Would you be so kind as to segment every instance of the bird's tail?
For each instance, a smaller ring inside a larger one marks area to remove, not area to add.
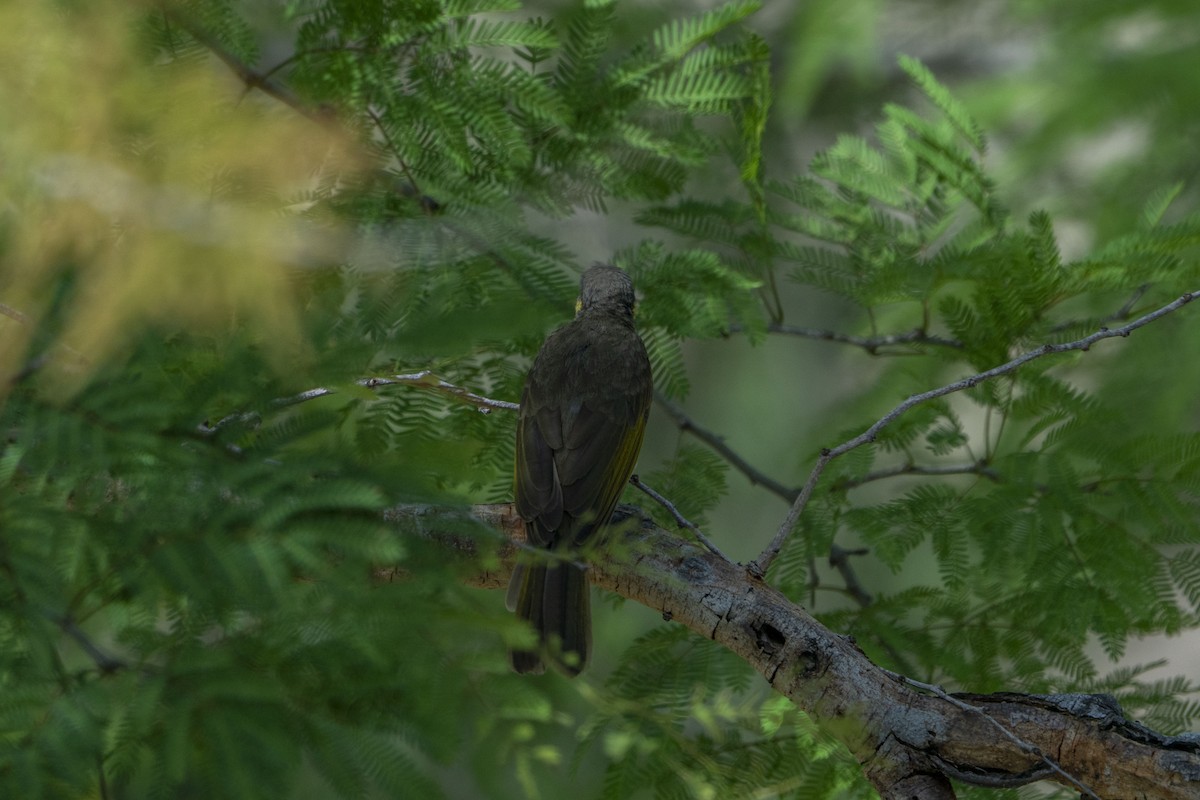
[[[584,569],[574,563],[561,562],[549,565],[539,564],[517,565],[511,577],[506,600],[508,608],[530,624],[539,635],[540,647],[535,650],[510,650],[510,661],[515,672],[539,674],[545,671],[544,659],[572,678],[578,675],[587,664],[591,648],[591,623],[589,579]]]

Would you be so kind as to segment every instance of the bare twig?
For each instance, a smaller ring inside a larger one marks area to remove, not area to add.
[[[904,333],[890,334],[867,337],[853,335],[831,330],[790,325],[778,322],[768,322],[767,332],[831,342],[847,344],[862,348],[874,356],[882,348],[901,345],[931,345],[959,349],[964,346],[960,341],[930,334],[920,328]],[[744,331],[743,326],[736,324],[729,326],[730,333]]]
[[[864,349],[871,354],[876,354],[881,347],[914,344],[925,344],[960,349],[964,346],[962,342],[929,334],[922,330],[918,329],[905,333],[864,337],[852,335],[830,330],[817,329],[771,322],[768,326],[769,332],[796,336],[853,345]]]
[[[1116,311],[1092,323],[1102,325],[1113,322],[1118,322],[1128,319],[1136,305],[1150,288],[1150,284],[1143,284],[1136,289],[1125,303]],[[1051,328],[1051,332],[1058,332],[1069,329],[1080,324],[1082,320],[1069,320],[1058,324]]]
[[[800,491],[785,486],[766,475],[754,467],[726,444],[724,438],[695,423],[682,408],[657,390],[654,396],[656,401],[675,421],[680,430],[690,433],[713,449],[747,478],[753,484],[760,485],[788,502],[794,501]]]
[[[323,126],[334,126],[338,124],[335,116],[329,108],[316,107],[304,101],[289,88],[265,74],[257,72],[229,51],[215,38],[185,12],[166,2],[161,2],[160,7],[164,16],[182,29],[224,63],[249,88],[257,89],[285,104],[301,115]]]
[[[1103,327],[1089,336],[1067,343],[1047,344],[1016,357],[1001,365],[935,389],[910,396],[859,435],[833,448],[822,449],[809,477],[800,491],[786,517],[768,546],[748,568],[755,576],[762,577],[779,553],[812,495],[820,476],[831,460],[876,439],[880,431],[914,406],[933,399],[974,387],[985,381],[1011,373],[1027,363],[1049,355],[1073,351],[1087,351],[1094,344],[1105,339],[1128,336],[1134,331],[1181,308],[1200,296],[1200,292],[1190,292],[1120,328],[1111,329]]]
[[[48,354],[43,353],[30,359],[21,369],[8,378],[8,384],[15,387],[28,379],[43,368],[51,360]]]
[[[1151,284],[1144,284],[1137,288],[1124,305],[1108,318],[1105,322],[1116,321],[1120,321],[1128,318],[1133,311],[1134,306],[1138,303],[1148,290]]]
[[[20,311],[11,307],[6,304],[0,303],[0,313],[24,325],[28,325],[32,322],[27,315]]]
[[[448,394],[474,406],[479,413],[488,414],[495,410],[518,411],[520,406],[516,403],[485,397],[439,378],[430,369],[413,373],[358,379],[355,384],[371,389],[393,385],[411,385]],[[716,555],[729,560],[703,533],[696,525],[685,518],[671,502],[641,481],[635,474],[629,482],[645,493],[669,511],[680,527],[688,529],[700,543]],[[335,394],[336,390],[324,387],[318,387],[287,397],[272,400],[272,407],[281,408]],[[200,433],[207,436],[214,434],[229,424],[253,422],[260,416],[255,412],[244,412],[226,416],[214,424],[202,423],[198,428]]]
[[[247,90],[251,89],[272,78],[276,74],[299,60],[314,55],[326,53],[361,52],[369,52],[364,47],[351,44],[340,44],[342,45],[319,47],[294,52],[260,74],[253,84],[247,83]]]
[[[102,674],[111,674],[128,666],[125,662],[103,651],[76,623],[70,615],[57,615],[47,611],[43,612],[47,618],[53,621],[63,632],[77,643],[80,647],[92,660]]]
[[[912,687],[926,691],[962,710],[978,714],[998,730],[1007,739],[1024,752],[1042,761],[1047,767],[1046,772],[1057,774],[1079,790],[1082,795],[1096,800],[1100,800],[1099,796],[1083,782],[1060,767],[1057,763],[1038,748],[1022,739],[988,714],[981,707],[973,705],[951,695],[935,684],[925,683],[885,669],[884,671],[895,679]],[[1029,782],[1030,778],[1026,776],[1025,782]],[[970,776],[962,779],[970,781]]]
[[[634,474],[630,479],[630,483],[653,499],[669,512],[680,527],[689,530],[700,543],[715,555],[727,561],[729,560],[702,532],[699,527],[684,517],[674,504],[643,482],[638,475]]]
[[[493,399],[475,393],[441,379],[428,370],[414,373],[393,375],[385,378],[368,378],[357,381],[359,385],[374,389],[380,386],[397,385],[412,385],[449,394],[475,407],[479,413],[488,414],[495,410],[519,411],[519,403]]]
[[[67,354],[75,361],[77,366],[85,366],[90,363],[86,356],[70,346],[60,342],[51,346],[50,351],[44,352],[29,359],[23,367],[7,379],[9,385],[16,386],[35,374],[51,361],[51,352],[56,350]],[[25,313],[4,303],[0,303],[0,315],[6,316],[27,327],[32,327],[35,323],[34,319]]]
[[[101,800],[109,800],[110,796],[107,783],[104,767],[104,761],[103,756],[98,755],[96,758],[97,763],[98,787]]]
[[[850,557],[866,555],[869,551],[865,548],[859,548],[849,549],[832,542],[828,559],[830,566],[837,570],[842,578],[847,592],[863,607],[869,606],[873,601],[872,595],[865,590],[849,562]],[[884,642],[890,653],[899,664],[902,660],[898,653],[893,650],[890,645]]]
[[[655,398],[662,408],[674,419],[681,430],[689,432],[708,445],[750,480],[752,484],[760,485],[787,502],[793,502],[799,494],[798,490],[787,487],[759,471],[726,444],[723,438],[696,424],[684,410],[661,394],[656,392]],[[849,561],[849,556],[865,554],[866,550],[848,550],[833,542],[830,549],[829,563],[842,577],[846,590],[854,600],[866,608],[872,601],[872,597],[863,587]],[[814,589],[820,584],[814,563],[810,563],[810,584]]]
[[[172,7],[165,1],[160,3],[163,14],[207,48],[241,79],[248,89],[258,89],[288,106],[303,116],[329,128],[349,136],[358,135],[348,126],[341,124],[331,109],[307,103],[287,86],[276,81],[270,77],[278,68],[263,73],[255,70],[224,48],[219,41],[207,32],[184,12]],[[526,279],[510,259],[487,238],[447,217],[442,224],[508,274],[534,299],[551,304],[558,302],[559,298],[549,295],[543,287]],[[446,206],[436,198],[421,194],[413,183],[398,182],[398,194],[416,200],[425,214],[431,215],[442,210]],[[414,180],[407,164],[400,160],[393,143],[388,142],[408,181]],[[374,122],[383,130],[380,118],[371,113]],[[376,174],[386,176],[384,169],[378,169]]]
[[[983,462],[967,464],[929,465],[920,465],[909,463],[870,472],[855,478],[848,477],[835,482],[835,489],[852,489],[876,481],[896,477],[912,475],[919,476],[978,475],[998,483],[1001,479],[1000,474]]]
[[[419,186],[408,165],[401,156],[401,150],[396,144],[389,133],[382,118],[372,109],[368,105],[366,112],[384,140],[408,182],[403,191],[406,196],[420,197],[422,211],[427,214],[432,214],[440,210],[440,204],[428,196],[421,194]]]
[[[381,377],[360,378],[354,382],[358,385],[372,390],[382,386],[409,385],[445,393],[475,407],[479,413],[488,414],[495,410],[517,411],[520,404],[486,397],[475,393],[437,377],[431,370],[423,370],[418,372]],[[213,434],[230,424],[240,422],[244,423],[256,421],[259,416],[257,412],[242,412],[228,415],[211,424],[206,421],[197,427],[198,432],[206,436]],[[335,388],[317,387],[294,395],[273,400],[270,404],[276,408],[283,408],[336,393]]]

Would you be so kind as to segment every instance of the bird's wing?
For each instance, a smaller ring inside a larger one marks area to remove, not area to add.
[[[607,523],[634,467],[641,446],[651,397],[648,378],[628,386],[620,378],[623,366],[612,354],[621,348],[599,346],[585,339],[580,328],[569,326],[553,334],[543,349],[554,347],[556,356],[546,362],[571,364],[564,373],[539,368],[540,356],[527,378],[518,427],[515,475],[516,510],[525,521],[531,545],[578,544],[587,538],[595,527]]]
[[[563,447],[555,456],[560,483],[564,513],[577,522],[570,534],[572,544],[581,544],[597,526],[607,523],[633,469],[641,446],[647,414],[635,408],[617,418],[594,410],[587,403],[582,403],[563,419]]]
[[[518,421],[514,467],[514,491],[517,514],[528,522],[527,533],[531,545],[546,546],[552,544],[563,517],[563,501],[562,486],[555,459],[555,445],[561,446],[561,427],[556,410],[552,408],[532,408],[534,400],[527,388],[522,401],[523,407],[529,408],[529,412],[522,414]]]

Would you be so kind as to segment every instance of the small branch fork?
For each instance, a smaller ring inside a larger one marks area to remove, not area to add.
[[[937,388],[910,396],[857,436],[833,448],[822,449],[813,469],[776,534],[768,546],[748,568],[757,578],[764,576],[786,541],[811,497],[824,470],[832,460],[865,444],[873,442],[881,431],[914,406],[949,394],[972,388],[988,380],[1011,373],[1027,363],[1049,355],[1073,351],[1087,351],[1094,344],[1105,339],[1128,336],[1134,331],[1176,311],[1200,296],[1200,290],[1181,295],[1173,301],[1119,328],[1102,327],[1093,334],[1071,342],[1045,345],[1022,354],[1001,365]]]
[[[655,401],[673,419],[680,430],[690,433],[720,455],[753,484],[761,486],[789,504],[794,503],[801,490],[786,486],[757,469],[729,446],[722,437],[695,422],[684,409],[661,393],[655,392]],[[945,475],[978,474],[994,481],[999,480],[999,475],[982,463],[938,465],[925,466],[908,463],[891,468],[878,470],[856,478],[848,478],[838,482],[836,489],[847,490],[879,480],[908,475]],[[867,551],[862,548],[848,549],[833,541],[828,557],[829,565],[841,575],[847,593],[862,607],[871,605],[872,597],[862,585],[850,562],[850,557],[866,555]],[[818,580],[815,563],[810,563],[811,583],[814,593]]]
[[[634,474],[629,481],[632,485],[650,497],[669,512],[680,527],[689,530],[700,543],[713,554],[729,562],[729,560],[702,532],[699,527],[687,519],[681,514],[673,503],[643,482],[638,475]]]

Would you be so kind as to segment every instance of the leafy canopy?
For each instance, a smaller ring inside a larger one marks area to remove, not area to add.
[[[917,334],[873,351],[901,353],[797,445],[794,482],[819,449],[855,435],[904,396],[992,366],[1042,343],[1067,341],[1200,287],[1200,223],[1172,211],[1177,186],[1146,198],[1144,215],[1089,254],[1065,260],[1046,212],[1015,222],[986,166],[986,137],[962,104],[914,59],[900,61],[920,95],[914,106],[886,105],[871,137],[843,134],[797,178],[770,169],[762,146],[772,99],[767,44],[744,26],[757,4],[736,1],[629,38],[615,3],[593,2],[553,20],[527,16],[516,2],[291,2],[284,6],[294,54],[274,66],[258,56],[259,33],[230,4],[213,0],[151,10],[126,4],[28,4],[5,9],[0,22],[6,206],[0,219],[4,446],[0,458],[0,783],[6,796],[287,796],[449,796],[448,764],[489,795],[553,796],[569,765],[597,796],[866,796],[870,791],[844,748],[765,687],[733,656],[668,624],[633,639],[610,671],[570,686],[508,675],[503,644],[527,637],[491,594],[463,588],[464,565],[420,534],[422,508],[508,499],[512,420],[415,385],[366,390],[358,378],[424,369],[471,391],[511,400],[546,329],[570,314],[578,258],[553,223],[580,211],[612,216],[632,206],[646,237],[614,254],[643,294],[638,316],[662,394],[679,400],[691,386],[682,343],[743,334],[754,342],[786,331],[792,287],[831,299],[856,335]],[[1177,392],[1143,390],[1196,348],[1173,317],[1100,354],[1036,362],[1014,374],[912,410],[870,444],[833,463],[770,579],[810,604],[830,546],[867,545],[872,560],[912,578],[860,605],[815,604],[828,624],[855,637],[876,660],[918,677],[974,689],[1112,691],[1151,724],[1178,731],[1200,717],[1187,680],[1144,681],[1144,666],[1104,672],[1088,645],[1119,658],[1135,636],[1195,632],[1200,596],[1196,495],[1200,449]],[[701,524],[734,482],[725,459],[683,439],[645,478]],[[212,54],[256,71],[246,87],[233,85]],[[461,535],[478,538],[486,566],[496,536],[463,518]],[[688,183],[725,170],[720,200]],[[404,580],[372,581],[379,565],[400,567]],[[296,393],[321,386],[333,391],[302,403]]]

